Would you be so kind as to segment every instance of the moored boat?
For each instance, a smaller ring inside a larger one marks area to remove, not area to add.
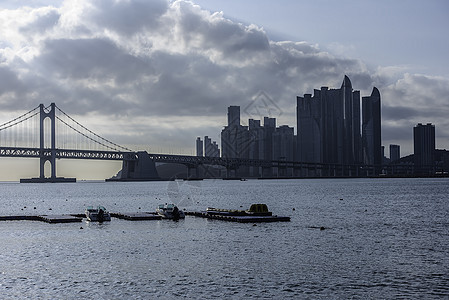
[[[111,217],[109,212],[102,206],[99,206],[95,208],[94,206],[88,206],[85,211],[85,214],[88,221],[95,222],[111,221]]]
[[[176,206],[177,205],[171,204],[160,204],[156,210],[156,213],[165,219],[172,219],[177,220],[175,219],[185,218],[185,213]]]

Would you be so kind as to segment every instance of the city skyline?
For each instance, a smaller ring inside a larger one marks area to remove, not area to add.
[[[256,2],[239,3],[241,10],[236,9],[236,2],[194,1],[197,5],[184,1],[117,1],[112,5],[94,1],[11,1],[5,0],[0,6],[0,21],[3,25],[0,31],[0,122],[5,122],[40,103],[56,102],[89,128],[121,144],[155,152],[174,149],[190,154],[194,153],[193,137],[208,135],[216,141],[226,119],[220,113],[237,101],[244,108],[250,106],[253,98],[262,91],[276,103],[280,113],[274,116],[280,124],[295,125],[295,96],[310,92],[317,86],[338,87],[341,74],[347,74],[363,95],[369,95],[374,85],[382,92],[383,145],[400,144],[402,156],[413,153],[413,126],[419,123],[436,124],[436,148],[449,148],[448,114],[449,75],[441,71],[447,61],[444,34],[438,34],[447,20],[440,17],[447,7],[444,1],[435,1],[425,6],[414,0],[403,11],[399,11],[402,2],[387,5],[383,1],[361,5],[350,1],[336,5],[326,1],[313,4],[304,2],[286,3],[276,6],[277,13],[263,18],[274,5],[264,1],[257,2],[259,9],[250,11]],[[405,46],[420,38],[419,49],[422,56],[417,59],[414,47],[402,48],[403,55],[399,57],[396,50],[385,46],[401,43],[386,43],[391,36],[382,23],[393,26],[396,38],[406,39]],[[311,19],[316,11],[327,21],[326,28],[338,28],[345,36],[332,30],[333,38],[329,39]],[[364,29],[367,35],[362,38],[380,54],[372,62],[356,40]],[[372,21],[371,10],[387,9],[387,14],[376,14],[379,26],[374,30],[372,22],[359,22],[364,17]],[[349,11],[357,24],[340,23],[334,24],[336,16]],[[414,36],[399,34],[402,22],[413,29]],[[21,172],[25,172],[34,162],[19,164]],[[108,178],[116,171],[100,166]],[[420,14],[433,17],[416,19],[412,7]],[[439,70],[432,71],[433,61],[440,59]],[[5,160],[6,169],[15,169],[14,164]],[[304,17],[291,18],[291,12]],[[380,56],[387,57],[385,61],[378,61]],[[386,34],[384,39],[376,29]],[[95,168],[90,171],[101,172]]]

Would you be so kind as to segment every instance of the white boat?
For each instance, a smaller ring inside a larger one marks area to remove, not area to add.
[[[177,205],[171,204],[160,204],[156,210],[156,213],[165,219],[176,219],[185,218],[185,213],[176,206]]]
[[[111,221],[111,217],[109,212],[102,206],[95,207],[91,206],[88,206],[85,211],[86,217],[88,221],[96,222]]]

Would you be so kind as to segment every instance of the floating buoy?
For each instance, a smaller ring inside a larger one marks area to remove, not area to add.
[[[83,229],[82,225],[80,228],[81,229]]]
[[[49,208],[49,210],[52,210],[52,208]]]
[[[292,208],[293,211],[295,211],[295,208]]]
[[[322,226],[321,225],[320,230],[325,230],[325,228],[326,227]]]

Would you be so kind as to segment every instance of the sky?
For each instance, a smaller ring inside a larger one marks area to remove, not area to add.
[[[42,103],[47,105],[52,102],[93,131],[119,144],[154,152],[193,154],[195,137],[207,135],[220,143],[220,131],[226,123],[227,106],[241,105],[243,126],[249,117],[262,120],[264,116],[277,117],[277,124],[295,126],[295,112],[296,98],[323,86],[339,88],[345,74],[350,77],[354,89],[360,90],[362,96],[369,96],[374,86],[380,90],[382,101],[382,141],[388,151],[388,144],[400,144],[402,156],[413,153],[413,127],[418,123],[433,123],[436,127],[436,146],[441,149],[449,149],[449,39],[446,32],[449,27],[449,2],[442,0],[359,1],[355,0],[278,1],[256,0],[236,1],[198,0],[192,1],[142,0],[31,0],[3,0],[0,5],[0,123],[6,122]],[[121,166],[106,167],[103,161],[76,170],[75,163],[61,161],[58,165],[58,174],[89,179],[93,176],[113,176]],[[33,167],[15,167],[18,176],[28,175],[38,162],[32,160]],[[13,159],[2,159],[3,169],[14,165]],[[0,173],[0,181],[13,176]]]

